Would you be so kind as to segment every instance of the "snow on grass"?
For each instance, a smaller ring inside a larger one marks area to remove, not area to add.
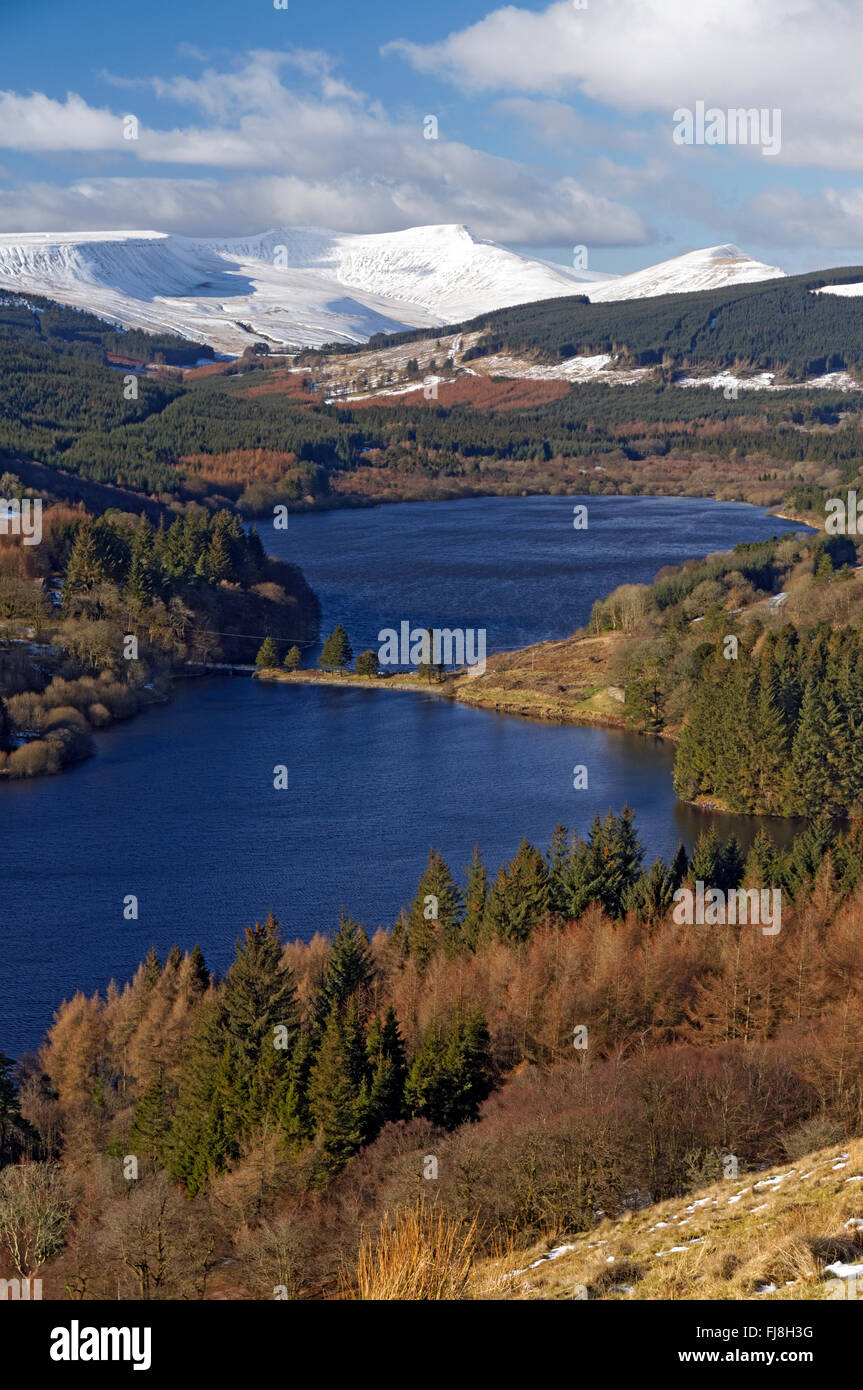
[[[825,1267],[825,1273],[829,1273],[840,1279],[847,1279],[863,1277],[863,1264],[854,1265],[836,1261],[835,1263]]]
[[[520,1275],[545,1263],[556,1260],[565,1254],[577,1248],[575,1244],[569,1244],[555,1247],[540,1257],[525,1268],[513,1271],[514,1276]],[[614,1258],[612,1255],[607,1262],[612,1262]]]

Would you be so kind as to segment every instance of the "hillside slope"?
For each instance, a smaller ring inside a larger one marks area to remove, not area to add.
[[[596,278],[520,256],[473,236],[466,227],[444,224],[379,235],[349,235],[316,228],[281,228],[244,238],[203,240],[148,231],[47,234],[8,234],[0,236],[0,287],[45,294],[103,315],[126,327],[167,330],[236,354],[258,338],[280,347],[363,342],[374,333],[437,325],[499,307],[572,294]]]
[[[821,1149],[777,1167],[713,1183],[691,1194],[628,1213],[621,1220],[603,1219],[592,1231],[568,1238],[562,1244],[479,1263],[474,1272],[474,1297],[558,1300],[585,1296],[592,1300],[815,1300],[863,1297],[863,1139],[844,1145]]]
[[[526,257],[473,235],[465,225],[421,226],[391,233],[352,235],[315,227],[279,228],[241,238],[198,239],[152,231],[122,231],[67,233],[9,233],[0,235],[0,288],[46,295],[102,315],[124,327],[174,333],[236,355],[257,339],[277,348],[363,343],[375,334],[443,326],[496,310],[585,293],[598,302],[719,288],[782,276],[782,270],[754,261],[733,245],[696,251],[627,276],[616,277]]]
[[[720,289],[726,286],[752,283],[786,276],[784,271],[751,258],[735,245],[727,244],[694,251],[630,274],[625,275],[587,291],[591,302],[599,303],[710,289]]]

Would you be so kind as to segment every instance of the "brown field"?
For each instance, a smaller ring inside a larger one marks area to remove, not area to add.
[[[377,406],[395,407],[423,405],[452,407],[458,405],[469,405],[478,410],[496,411],[529,408],[548,403],[564,395],[570,388],[569,383],[557,380],[491,380],[483,376],[462,375],[452,381],[438,383],[438,398],[427,399],[421,384],[413,391],[395,395],[380,394],[361,399],[338,401],[339,405],[354,408]]]
[[[275,394],[287,397],[294,403],[305,406],[315,403],[315,398],[310,392],[311,380],[308,376],[282,369],[267,373],[264,380],[239,392],[243,397],[248,398]]]
[[[240,449],[217,454],[188,455],[180,459],[180,464],[190,472],[217,487],[244,487],[250,482],[278,482],[296,463],[295,453],[262,449],[244,450]]]

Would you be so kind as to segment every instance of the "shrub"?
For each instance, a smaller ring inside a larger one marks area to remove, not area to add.
[[[56,746],[42,740],[35,740],[13,751],[9,756],[7,769],[10,776],[17,778],[26,778],[52,774],[60,770],[61,762],[60,754]]]

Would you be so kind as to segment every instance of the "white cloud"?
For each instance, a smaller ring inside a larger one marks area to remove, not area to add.
[[[850,249],[849,259],[853,264],[860,261],[859,247],[863,239],[863,187],[841,190],[829,187],[812,194],[804,194],[795,188],[784,187],[766,192],[748,201],[739,214],[738,225],[742,237],[764,244],[816,247],[827,250]],[[806,268],[815,268],[814,258]]]
[[[475,91],[577,95],[619,110],[659,115],[669,121],[677,106],[693,106],[698,99],[719,107],[779,107],[783,114],[782,163],[839,168],[863,168],[863,85],[859,78],[859,56],[863,43],[863,6],[855,0],[592,0],[586,9],[576,9],[570,0],[558,0],[540,13],[508,5],[440,41],[422,46],[402,39],[386,45],[382,52],[400,54],[417,68]]]
[[[123,143],[123,118],[106,109],[91,108],[80,96],[69,93],[63,102],[39,93],[22,96],[10,91],[2,91],[0,95],[0,147],[28,152],[82,151],[107,150],[121,147]]]
[[[197,123],[167,131],[142,121],[137,140],[124,140],[121,114],[92,108],[76,95],[61,103],[41,94],[0,97],[0,146],[37,153],[57,150],[107,153],[124,158],[121,177],[77,178],[65,188],[31,179],[16,189],[0,190],[0,225],[6,230],[75,230],[152,225],[164,230],[200,235],[250,231],[268,225],[313,223],[354,231],[392,230],[421,223],[464,222],[479,236],[515,244],[630,245],[643,243],[650,235],[640,214],[604,192],[539,168],[492,155],[447,137],[443,121],[439,140],[425,140],[422,120],[398,120],[338,78],[327,55],[315,52],[281,54],[255,53],[229,73],[209,68],[197,78],[153,79],[149,85],[157,98],[191,106],[201,118]],[[289,88],[281,77],[286,67],[307,86]],[[164,174],[166,166],[195,168],[192,176]],[[160,166],[158,177],[150,177],[140,166]]]

